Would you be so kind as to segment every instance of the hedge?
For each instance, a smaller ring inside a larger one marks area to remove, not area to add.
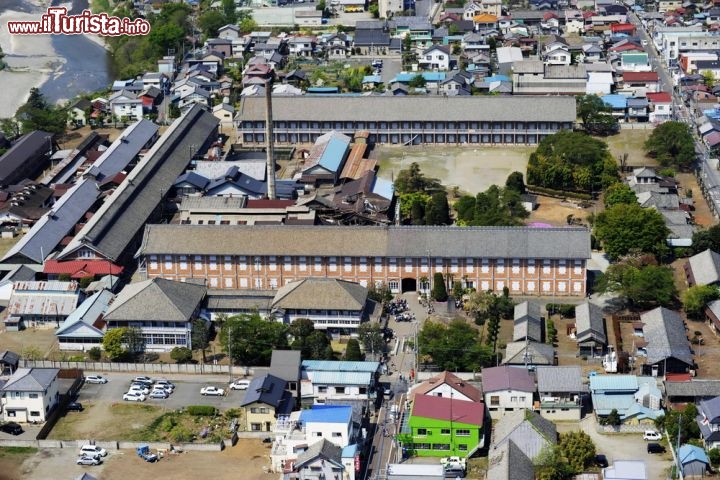
[[[196,416],[214,416],[216,413],[216,407],[212,406],[202,405],[191,405],[186,408],[188,414]]]
[[[578,199],[583,200],[592,200],[593,198],[591,194],[577,192],[557,190],[548,188],[531,185],[526,185],[527,190],[532,193],[538,193],[550,196],[558,197],[562,198],[565,197],[569,197]]]
[[[559,313],[566,318],[575,318],[575,309],[576,305],[570,304],[562,304],[550,303],[546,305],[546,309],[548,312]]]

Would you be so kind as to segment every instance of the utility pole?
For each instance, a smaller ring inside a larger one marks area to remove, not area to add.
[[[230,382],[234,381],[233,380],[232,373],[233,360],[232,355],[232,330],[231,325],[228,325],[228,335],[227,340],[228,346],[229,364],[229,368]]]

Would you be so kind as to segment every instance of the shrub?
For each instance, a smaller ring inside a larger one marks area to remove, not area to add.
[[[83,362],[85,361],[85,357],[82,355],[72,355],[68,360],[68,361],[73,362]]]
[[[99,361],[101,358],[102,354],[102,350],[98,347],[93,347],[88,350],[88,356],[91,360],[95,361]]]
[[[176,422],[174,418],[170,416],[167,416],[162,418],[161,423],[160,421],[159,429],[165,432],[171,432],[176,425]]]
[[[181,425],[177,425],[171,430],[170,435],[172,441],[177,443],[184,442],[188,442],[192,440],[192,433],[185,427]]]
[[[562,314],[561,315],[566,318],[575,318],[575,305],[569,304],[564,304],[550,303],[546,305],[546,310],[549,312]]]
[[[191,405],[186,408],[186,410],[189,415],[200,416],[212,416],[216,414],[216,409],[214,406],[200,405]]]

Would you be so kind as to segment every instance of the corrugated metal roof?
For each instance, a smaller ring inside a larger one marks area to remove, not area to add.
[[[302,368],[307,371],[350,372],[368,372],[373,373],[377,371],[379,367],[379,362],[353,361],[342,361],[320,360],[304,360],[302,363]]]
[[[352,407],[343,405],[314,405],[309,409],[301,410],[299,419],[304,425],[311,422],[326,423],[335,423],[348,424],[352,417]]]
[[[635,392],[638,388],[638,378],[634,375],[598,375],[590,377],[590,391],[628,391]]]
[[[319,160],[319,165],[332,172],[337,172],[341,166],[345,158],[348,148],[348,144],[342,140],[337,138],[331,138]]]
[[[370,386],[373,374],[369,372],[349,372],[327,371],[308,371],[307,375],[313,384],[318,385],[351,385]]]

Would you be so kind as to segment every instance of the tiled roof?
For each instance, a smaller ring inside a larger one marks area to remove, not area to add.
[[[2,155],[0,155],[0,185],[13,183],[23,178],[15,178],[15,171],[26,162],[34,161],[34,158],[47,153],[51,150],[52,133],[37,130],[27,134],[22,137],[17,141]]]
[[[720,282],[720,254],[717,253],[709,249],[708,249],[689,258],[689,264],[696,285],[708,285]]]
[[[535,383],[532,377],[526,369],[517,367],[504,366],[485,368],[482,371],[482,389],[484,393],[506,390],[515,390],[529,392],[535,392]]]
[[[191,254],[196,252],[208,255],[272,255],[327,256],[331,255],[416,257],[425,259],[429,251],[436,255],[463,258],[590,258],[589,231],[583,228],[476,227],[393,227],[310,226],[174,225],[161,225],[147,225],[139,255],[160,254]]]
[[[290,412],[294,403],[291,395],[288,400],[286,393],[290,396],[290,392],[286,392],[285,387],[286,381],[269,374],[253,378],[247,390],[241,406],[245,406],[255,402],[267,404],[276,408],[276,414],[278,414],[277,408],[284,410],[288,408]]]
[[[576,393],[583,391],[582,378],[582,368],[579,366],[538,366],[536,372],[538,391],[551,393],[558,392]]]
[[[649,72],[623,72],[623,82],[656,82],[659,80],[658,73],[653,71]]]
[[[206,286],[168,280],[161,278],[155,278],[149,280],[128,284],[119,294],[105,315],[107,321],[121,320],[128,321],[189,321],[200,303],[206,295]]]
[[[60,369],[52,368],[18,368],[12,376],[7,381],[1,390],[6,392],[11,391],[38,392],[42,392],[46,390],[56,378]]]
[[[576,336],[578,343],[592,341],[603,344],[607,344],[607,337],[605,331],[602,307],[586,302],[575,307],[576,331]]]
[[[416,417],[420,417],[479,426],[483,426],[485,407],[484,403],[480,402],[459,401],[449,398],[426,395],[416,395],[413,402],[411,416]]]
[[[362,311],[367,303],[368,290],[357,283],[337,279],[316,277],[318,278],[308,278],[290,283],[281,287],[274,298],[272,305],[273,309],[289,309],[304,310],[308,309],[319,310]]]
[[[554,361],[554,350],[552,345],[540,343],[532,341],[529,342],[521,341],[508,343],[506,347],[506,353],[502,364],[522,365],[526,364],[531,365],[552,365]]]
[[[412,395],[423,395],[435,389],[439,386],[445,384],[456,390],[473,401],[482,401],[482,395],[480,390],[448,371],[445,371],[423,382],[412,390]]]
[[[654,364],[668,358],[674,358],[690,365],[694,364],[686,333],[684,322],[678,313],[659,306],[658,308],[641,314],[641,320],[644,324],[643,331],[644,337],[648,344],[646,348],[647,352],[647,364]]]
[[[557,440],[557,431],[554,423],[529,410],[520,410],[512,412],[507,412],[494,426],[492,447],[499,447],[504,443],[511,440],[515,442],[527,456],[534,459],[548,446],[556,444]]]
[[[720,396],[720,380],[708,379],[710,380],[695,380],[688,381],[666,381],[664,385],[666,394],[669,397],[681,396],[682,397],[694,397],[698,398],[707,397],[713,397]]]
[[[309,448],[303,452],[299,454],[295,463],[295,469],[301,469],[306,464],[311,462],[319,458],[335,464],[338,468],[342,466],[341,459],[341,448],[324,438],[309,446]]]
[[[98,275],[105,275],[109,274],[116,275],[120,275],[123,271],[123,267],[118,266],[104,260],[83,260],[61,261],[53,259],[49,259],[45,261],[43,268],[43,273],[50,274],[67,274],[74,278],[92,277]]]
[[[105,325],[104,321],[99,321],[108,308],[114,296],[109,290],[102,290],[97,292],[87,299],[77,308],[70,314],[55,332],[55,336],[83,338],[93,337],[98,338],[102,338],[104,334],[101,327]]]
[[[271,363],[269,373],[286,381],[298,381],[300,378],[301,354],[300,350],[273,350],[271,356]]]
[[[490,450],[488,456],[488,465],[487,478],[495,480],[534,480],[535,478],[533,463],[517,445],[514,441],[510,440],[497,448]]]

